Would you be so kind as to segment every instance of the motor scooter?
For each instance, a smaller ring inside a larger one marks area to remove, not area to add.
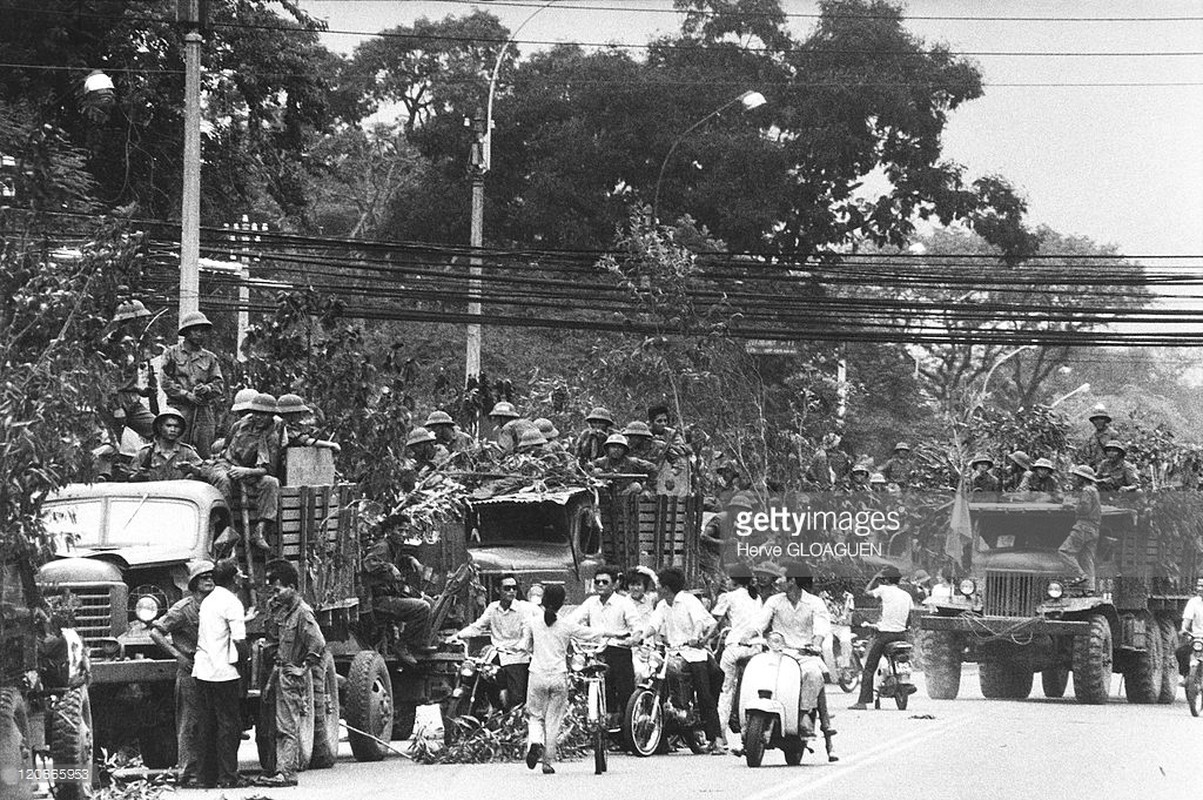
[[[909,696],[917,691],[912,679],[912,671],[910,662],[913,646],[908,641],[889,642],[885,647],[874,676],[874,709],[880,709],[882,698],[893,698],[899,710],[907,710]],[[858,655],[862,664],[869,646],[869,639],[859,637],[853,643],[854,653]],[[864,626],[875,630],[875,625]]]
[[[813,707],[806,710],[799,709],[803,659],[822,658],[822,651],[809,647],[797,649],[786,647],[782,635],[774,632],[761,642],[766,649],[748,660],[740,681],[737,720],[742,731],[745,760],[748,767],[760,767],[766,749],[782,749],[787,765],[799,765],[807,751],[814,752],[810,745],[819,722],[817,699]],[[827,744],[830,757],[830,739]]]
[[[1203,637],[1196,637],[1192,639],[1188,672],[1185,682],[1185,692],[1189,710],[1192,716],[1198,717],[1203,709]]]

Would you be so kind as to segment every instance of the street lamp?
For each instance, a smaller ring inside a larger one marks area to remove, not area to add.
[[[661,165],[656,183],[652,208],[653,220],[658,221],[658,203],[660,192],[666,169],[671,158],[677,148],[688,135],[710,120],[732,106],[740,104],[748,111],[758,108],[767,102],[765,97],[757,91],[746,91],[716,109],[690,126],[677,137],[672,144]]]

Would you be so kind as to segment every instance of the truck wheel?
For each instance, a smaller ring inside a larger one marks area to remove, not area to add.
[[[1042,688],[1045,697],[1052,698],[1059,698],[1063,697],[1067,687],[1069,671],[1065,668],[1056,667],[1043,670],[1041,674]]]
[[[1157,702],[1161,688],[1162,665],[1160,641],[1161,637],[1160,629],[1151,615],[1145,618],[1146,630],[1146,650],[1142,653],[1131,653],[1128,668],[1124,673],[1125,692],[1128,702],[1136,704],[1149,704]]]
[[[2,687],[0,691],[0,761],[6,768],[0,771],[0,797],[16,800],[31,800],[35,783],[19,778],[20,772],[33,769],[33,757],[28,726],[28,717],[23,696],[16,687]]]
[[[1171,704],[1176,700],[1179,678],[1177,659],[1175,654],[1179,644],[1178,632],[1177,627],[1171,619],[1161,618],[1158,622],[1161,634],[1162,660],[1162,681],[1157,703],[1164,704]]]
[[[1088,618],[1089,630],[1086,635],[1075,637],[1073,657],[1073,680],[1076,699],[1082,704],[1106,704],[1110,691],[1113,659],[1111,626],[1106,617],[1096,613]]]
[[[332,654],[327,652],[315,671],[314,690],[314,731],[310,769],[325,769],[333,766],[337,758],[339,742],[340,714],[338,691],[338,678]]]
[[[349,668],[346,692],[347,702],[344,713],[348,726],[370,734],[373,739],[349,729],[349,740],[354,757],[359,761],[381,761],[388,749],[378,740],[388,741],[392,732],[394,712],[392,689],[387,666],[383,657],[375,651],[362,651],[355,655]]]
[[[924,674],[928,695],[932,700],[955,699],[958,695],[962,669],[961,648],[959,640],[953,633],[944,631],[928,631],[925,639],[926,667]]]
[[[72,781],[56,782],[54,794],[57,800],[74,800],[91,797],[93,793],[92,774],[93,753],[92,720],[89,695],[86,687],[78,687],[69,690],[54,702],[52,709],[50,752],[56,769],[80,770],[85,777]]]
[[[1029,696],[1032,687],[1034,674],[1031,668],[1025,663],[1009,660],[983,662],[979,664],[979,678],[983,697],[990,699],[1023,699]]]

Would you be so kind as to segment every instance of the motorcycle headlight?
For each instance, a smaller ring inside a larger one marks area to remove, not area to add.
[[[969,578],[967,578],[960,581],[958,588],[961,594],[967,597],[976,593],[976,581]]]
[[[464,662],[460,670],[460,674],[462,677],[471,678],[475,673],[475,666],[470,662]]]
[[[781,652],[786,644],[784,638],[779,632],[771,632],[766,640],[769,649],[774,652]]]
[[[664,656],[659,650],[653,650],[647,655],[647,660],[649,672],[656,672],[662,665],[664,660]]]
[[[1203,652],[1203,639],[1194,639],[1191,646],[1193,651],[1197,653]]]
[[[1046,592],[1049,598],[1054,599],[1058,599],[1062,597],[1064,593],[1064,589],[1063,584],[1057,581],[1051,581],[1047,586]]]
[[[135,616],[144,623],[148,623],[152,621],[159,615],[160,607],[158,601],[153,596],[147,595],[143,595],[137,601],[135,608]]]

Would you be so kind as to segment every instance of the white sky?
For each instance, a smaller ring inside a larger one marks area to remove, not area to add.
[[[997,172],[1011,180],[1028,199],[1031,222],[1117,246],[1130,255],[1203,254],[1203,21],[1103,22],[920,20],[916,16],[1076,17],[1203,17],[1203,3],[1196,0],[994,0],[914,0],[906,5],[909,29],[930,42],[945,42],[958,52],[1004,51],[1162,53],[1186,50],[1197,55],[1092,57],[970,56],[979,64],[988,85],[983,97],[962,106],[952,116],[945,137],[945,157],[966,165],[969,178]],[[521,33],[520,40],[646,42],[653,34],[675,31],[680,23],[670,0],[562,0],[534,16]],[[302,0],[301,6],[337,29],[373,32],[426,17],[433,19],[470,14],[473,7],[491,10],[513,31],[537,6],[419,0]],[[1197,83],[1193,86],[1004,86],[1017,83]],[[348,53],[363,37],[326,34],[327,47]],[[815,14],[818,4],[810,0],[783,0],[786,13]],[[814,18],[790,18],[790,26],[799,38],[814,26]]]

